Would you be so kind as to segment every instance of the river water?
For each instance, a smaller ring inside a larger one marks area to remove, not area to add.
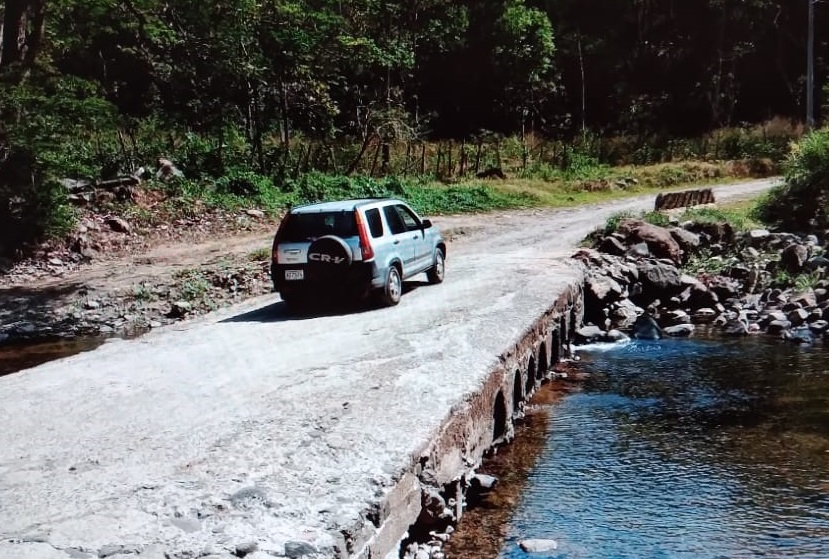
[[[498,557],[508,559],[528,557],[516,544],[522,538],[556,539],[558,550],[542,556],[561,558],[744,558],[755,557],[829,558],[829,347],[800,348],[760,337],[747,340],[688,339],[630,343],[610,348],[593,347],[581,352],[580,369],[590,374],[582,389],[546,406],[549,417],[542,450],[506,530],[506,541]]]

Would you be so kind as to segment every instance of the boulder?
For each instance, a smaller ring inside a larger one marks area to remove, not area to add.
[[[782,337],[789,342],[799,344],[812,344],[814,341],[814,335],[808,327],[801,327],[797,328],[794,328],[790,330],[784,330],[782,333]]]
[[[627,248],[618,238],[611,236],[603,238],[599,246],[599,250],[604,253],[619,256],[623,256],[627,252]]]
[[[638,268],[639,278],[645,288],[651,288],[656,290],[661,293],[666,293],[677,294],[681,292],[683,287],[681,274],[675,266],[656,261],[644,261],[639,263]]]
[[[802,325],[807,322],[808,317],[811,313],[808,310],[800,308],[792,311],[787,315],[787,318],[792,325],[796,327]]]
[[[701,286],[704,288],[705,286],[699,279],[691,275],[687,274],[682,274],[680,280],[684,288],[685,287],[696,287]]]
[[[610,315],[611,323],[615,328],[624,329],[630,328],[635,322],[639,314],[642,314],[643,310],[637,306],[628,299],[625,299],[613,305]]]
[[[767,333],[773,335],[777,335],[791,328],[791,323],[787,320],[774,320],[769,323],[767,329]]]
[[[740,253],[744,260],[754,260],[760,258],[760,252],[756,248],[752,247],[748,247]]]
[[[612,329],[603,336],[602,340],[609,343],[621,343],[629,340],[631,338],[619,330],[615,329]]]
[[[639,220],[629,219],[624,219],[619,225],[618,231],[625,235],[628,243],[646,243],[650,252],[658,258],[667,258],[676,263],[680,263],[682,259],[682,250],[672,235],[667,229]]]
[[[794,310],[803,308],[803,305],[797,302],[788,301],[783,305],[781,309],[784,313],[788,313]]]
[[[825,257],[821,256],[817,256],[812,258],[805,262],[804,266],[804,270],[809,272],[813,272],[821,269],[825,270],[829,270],[829,260]]]
[[[727,244],[731,244],[735,239],[735,233],[733,228],[729,223],[699,222],[694,222],[689,228],[696,233],[710,245],[718,244],[722,243]]]
[[[773,304],[781,304],[786,302],[787,298],[783,291],[779,289],[775,288],[767,291],[763,296],[763,299],[767,302]]]
[[[663,329],[664,334],[671,337],[688,337],[692,335],[695,329],[694,325],[690,324],[678,324],[680,325],[670,326]]]
[[[604,269],[606,275],[616,281],[624,288],[630,281],[630,279],[622,265],[618,262],[613,262],[613,263],[606,265]]]
[[[663,317],[661,322],[667,326],[673,326],[687,324],[691,324],[691,318],[688,313],[681,309],[677,309],[666,313]]]
[[[580,248],[577,252],[573,254],[572,258],[579,260],[586,265],[592,265],[601,266],[603,262],[601,256],[601,255],[598,251],[588,248]]]
[[[187,315],[192,309],[192,305],[185,301],[178,301],[173,303],[171,309],[167,315],[171,318],[181,318]]]
[[[290,559],[296,559],[309,558],[315,556],[319,551],[312,545],[306,542],[294,541],[289,541],[284,544],[284,555]]]
[[[739,285],[735,282],[721,278],[711,283],[708,288],[715,293],[720,301],[727,301],[731,299],[738,299],[740,296],[740,292]]]
[[[490,491],[495,488],[499,480],[497,477],[484,474],[475,474],[470,481],[470,485],[478,491]]]
[[[752,246],[761,246],[769,240],[770,234],[769,230],[763,229],[755,229],[748,232],[748,240]]]
[[[781,232],[779,233],[774,233],[770,234],[767,244],[769,248],[777,250],[782,249],[791,244],[799,244],[801,241],[798,236],[790,233]]]
[[[821,319],[813,322],[808,326],[813,332],[817,334],[821,334],[829,329],[829,322]]]
[[[611,278],[602,276],[588,277],[585,283],[586,294],[588,298],[593,300],[587,303],[598,303],[601,307],[620,299],[623,292],[623,288],[618,282]]]
[[[519,541],[518,546],[526,553],[548,553],[558,549],[558,544],[555,540],[541,539],[528,539]]]
[[[105,219],[105,223],[112,231],[129,234],[131,230],[131,227],[127,221],[120,217],[110,216]]]
[[[794,243],[786,247],[781,253],[781,264],[784,270],[791,274],[796,274],[801,272],[809,256],[808,248],[806,246]]]
[[[711,308],[707,308],[703,307],[705,308],[700,308],[695,311],[692,316],[693,323],[707,323],[713,321],[717,316],[717,311]]]
[[[585,344],[594,343],[600,340],[604,335],[604,331],[597,326],[591,325],[584,326],[576,330],[575,335],[576,333],[575,340],[576,344]]]
[[[752,309],[746,309],[739,312],[739,318],[747,322],[757,321],[759,318],[759,311]]]
[[[688,255],[697,251],[701,244],[701,240],[699,235],[680,227],[673,227],[668,230],[683,252],[686,258]]]
[[[651,253],[648,247],[647,243],[642,242],[630,246],[626,252],[626,256],[631,257],[635,259],[651,257]]]
[[[633,326],[633,337],[637,339],[654,340],[659,340],[662,336],[662,330],[652,316],[643,315],[638,317]]]
[[[722,331],[724,335],[734,337],[744,336],[748,334],[748,324],[739,318],[732,318],[727,320],[722,327]]]
[[[808,288],[807,289],[793,293],[789,299],[791,302],[796,303],[803,307],[813,307],[817,305],[817,296],[814,289]]]
[[[638,281],[639,277],[638,270],[635,265],[631,265],[623,263],[619,264],[621,272],[625,275],[629,283]]]

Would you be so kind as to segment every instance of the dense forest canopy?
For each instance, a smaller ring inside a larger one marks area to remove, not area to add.
[[[816,15],[815,69],[819,108],[826,96],[829,71],[829,5],[811,0],[218,0],[5,0],[0,11],[0,252],[71,228],[74,214],[67,202],[66,179],[102,180],[155,168],[158,157],[169,157],[185,172],[178,191],[243,195],[281,188],[314,170],[340,176],[400,174],[452,178],[502,163],[501,150],[506,136],[525,174],[531,162],[544,177],[553,169],[569,172],[598,163],[649,163],[687,158],[778,158],[799,133],[806,113],[807,10],[813,1]],[[483,143],[495,147],[481,156]],[[468,140],[478,151],[464,151]]]
[[[387,134],[426,133],[441,137],[464,137],[483,129],[513,134],[529,127],[547,136],[565,135],[583,127],[610,133],[663,133],[687,136],[720,126],[784,116],[803,119],[805,98],[807,0],[460,0],[219,0],[6,0],[3,9],[2,48],[3,120],[18,118],[21,112],[63,111],[98,122],[157,118],[198,131],[215,130],[232,123],[241,126],[254,141],[277,130],[283,139],[295,132],[320,137],[342,134],[360,137],[370,128],[384,128]],[[829,6],[817,5],[817,83],[826,83]],[[93,96],[107,103],[91,103]]]

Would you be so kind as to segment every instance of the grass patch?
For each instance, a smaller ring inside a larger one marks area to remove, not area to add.
[[[748,200],[715,207],[695,208],[688,209],[681,215],[680,220],[685,221],[691,220],[704,223],[729,223],[735,230],[742,231],[758,228],[764,226],[754,218],[757,201]]]
[[[535,178],[511,179],[504,181],[487,181],[495,190],[506,194],[522,196],[537,200],[536,205],[551,207],[570,207],[635,196],[646,193],[719,183],[735,182],[745,177],[732,175],[729,166],[722,164],[684,162],[644,166],[610,167],[599,165],[592,169],[589,179],[569,177],[565,174],[552,175],[547,179]],[[588,171],[582,171],[581,177]]]
[[[422,215],[472,213],[533,207],[571,207],[675,189],[733,180],[728,174],[727,166],[688,162],[635,167],[612,168],[605,165],[581,163],[564,172],[550,173],[548,178],[516,178],[504,180],[473,179],[449,184],[426,178],[396,176],[379,178],[308,173],[298,179],[279,182],[247,171],[236,170],[217,180],[194,181],[182,178],[151,186],[147,199],[154,201],[151,207],[140,204],[122,204],[114,209],[136,225],[155,226],[181,219],[191,219],[212,211],[238,212],[255,207],[271,215],[278,215],[286,208],[309,203],[354,198],[392,197],[405,199]],[[646,220],[659,225],[666,224],[661,214],[645,215]]]
[[[263,247],[252,251],[248,254],[248,260],[255,262],[265,262],[271,260],[271,249],[267,247]]]
[[[200,270],[196,269],[187,269],[175,274],[174,278],[179,282],[177,298],[181,299],[185,301],[192,302],[203,299],[210,289],[211,285]]]

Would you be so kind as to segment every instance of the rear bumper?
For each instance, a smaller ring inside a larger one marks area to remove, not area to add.
[[[277,264],[273,263],[271,267],[271,276],[275,290],[281,294],[289,293],[340,294],[363,294],[370,290],[377,281],[378,274],[375,262],[366,263],[356,262],[349,267],[344,275],[323,279],[285,280],[286,272],[301,270],[306,278],[308,277],[307,270],[304,265]]]

